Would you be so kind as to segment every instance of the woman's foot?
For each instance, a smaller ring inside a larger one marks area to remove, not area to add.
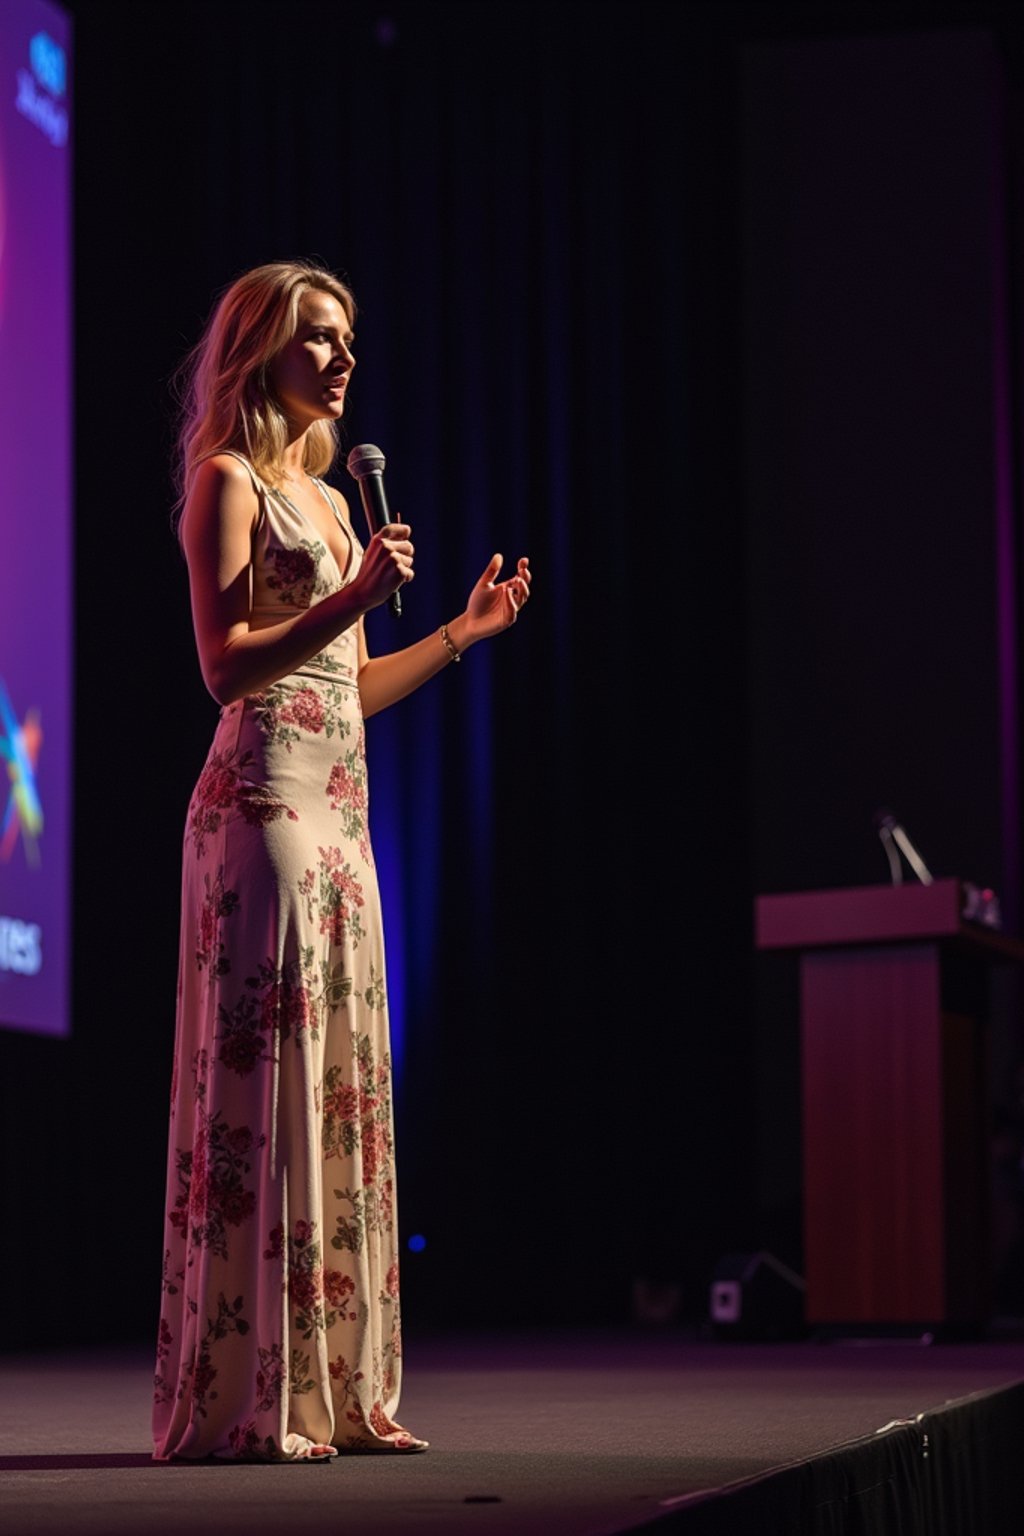
[[[405,1430],[384,1444],[386,1449],[392,1449],[398,1452],[413,1452],[424,1451],[429,1447],[429,1442],[415,1437]]]
[[[301,1459],[313,1461],[323,1461],[335,1458],[338,1454],[337,1449],[331,1445],[321,1444],[311,1444],[296,1454],[296,1459]]]
[[[416,1437],[404,1430],[399,1430],[387,1436],[368,1441],[347,1444],[343,1448],[344,1454],[405,1454],[425,1451],[429,1445],[428,1441]]]

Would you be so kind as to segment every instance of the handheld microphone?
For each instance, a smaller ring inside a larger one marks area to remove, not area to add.
[[[384,488],[383,473],[386,461],[383,452],[375,445],[366,443],[353,447],[347,458],[347,470],[358,483],[363,509],[371,537],[391,521]],[[396,589],[390,596],[389,605],[394,616],[401,616],[402,610],[400,591]]]

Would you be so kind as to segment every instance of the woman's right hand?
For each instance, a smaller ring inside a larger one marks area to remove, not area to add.
[[[389,523],[375,533],[365,548],[360,569],[352,584],[368,610],[384,603],[396,590],[414,578],[413,560],[414,547],[410,539],[411,526],[403,523]]]

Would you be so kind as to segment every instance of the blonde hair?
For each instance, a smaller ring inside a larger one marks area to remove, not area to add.
[[[261,265],[242,274],[221,293],[200,339],[177,370],[172,383],[180,408],[175,477],[177,496],[172,521],[178,524],[198,462],[221,450],[232,449],[245,454],[259,475],[273,485],[279,477],[281,461],[288,441],[288,423],[269,383],[269,365],[297,331],[299,302],[304,292],[317,289],[333,296],[345,310],[350,325],[354,323],[357,308],[349,287],[331,272],[309,261],[283,261]],[[312,423],[305,436],[303,464],[312,474],[323,474],[333,462],[338,448],[337,423],[320,419]]]

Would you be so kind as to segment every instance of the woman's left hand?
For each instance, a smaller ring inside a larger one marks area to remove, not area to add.
[[[527,556],[518,559],[516,575],[503,581],[497,580],[503,561],[502,554],[495,553],[471,592],[465,615],[470,627],[472,640],[487,638],[507,628],[516,621],[518,614],[529,598],[532,577]]]

